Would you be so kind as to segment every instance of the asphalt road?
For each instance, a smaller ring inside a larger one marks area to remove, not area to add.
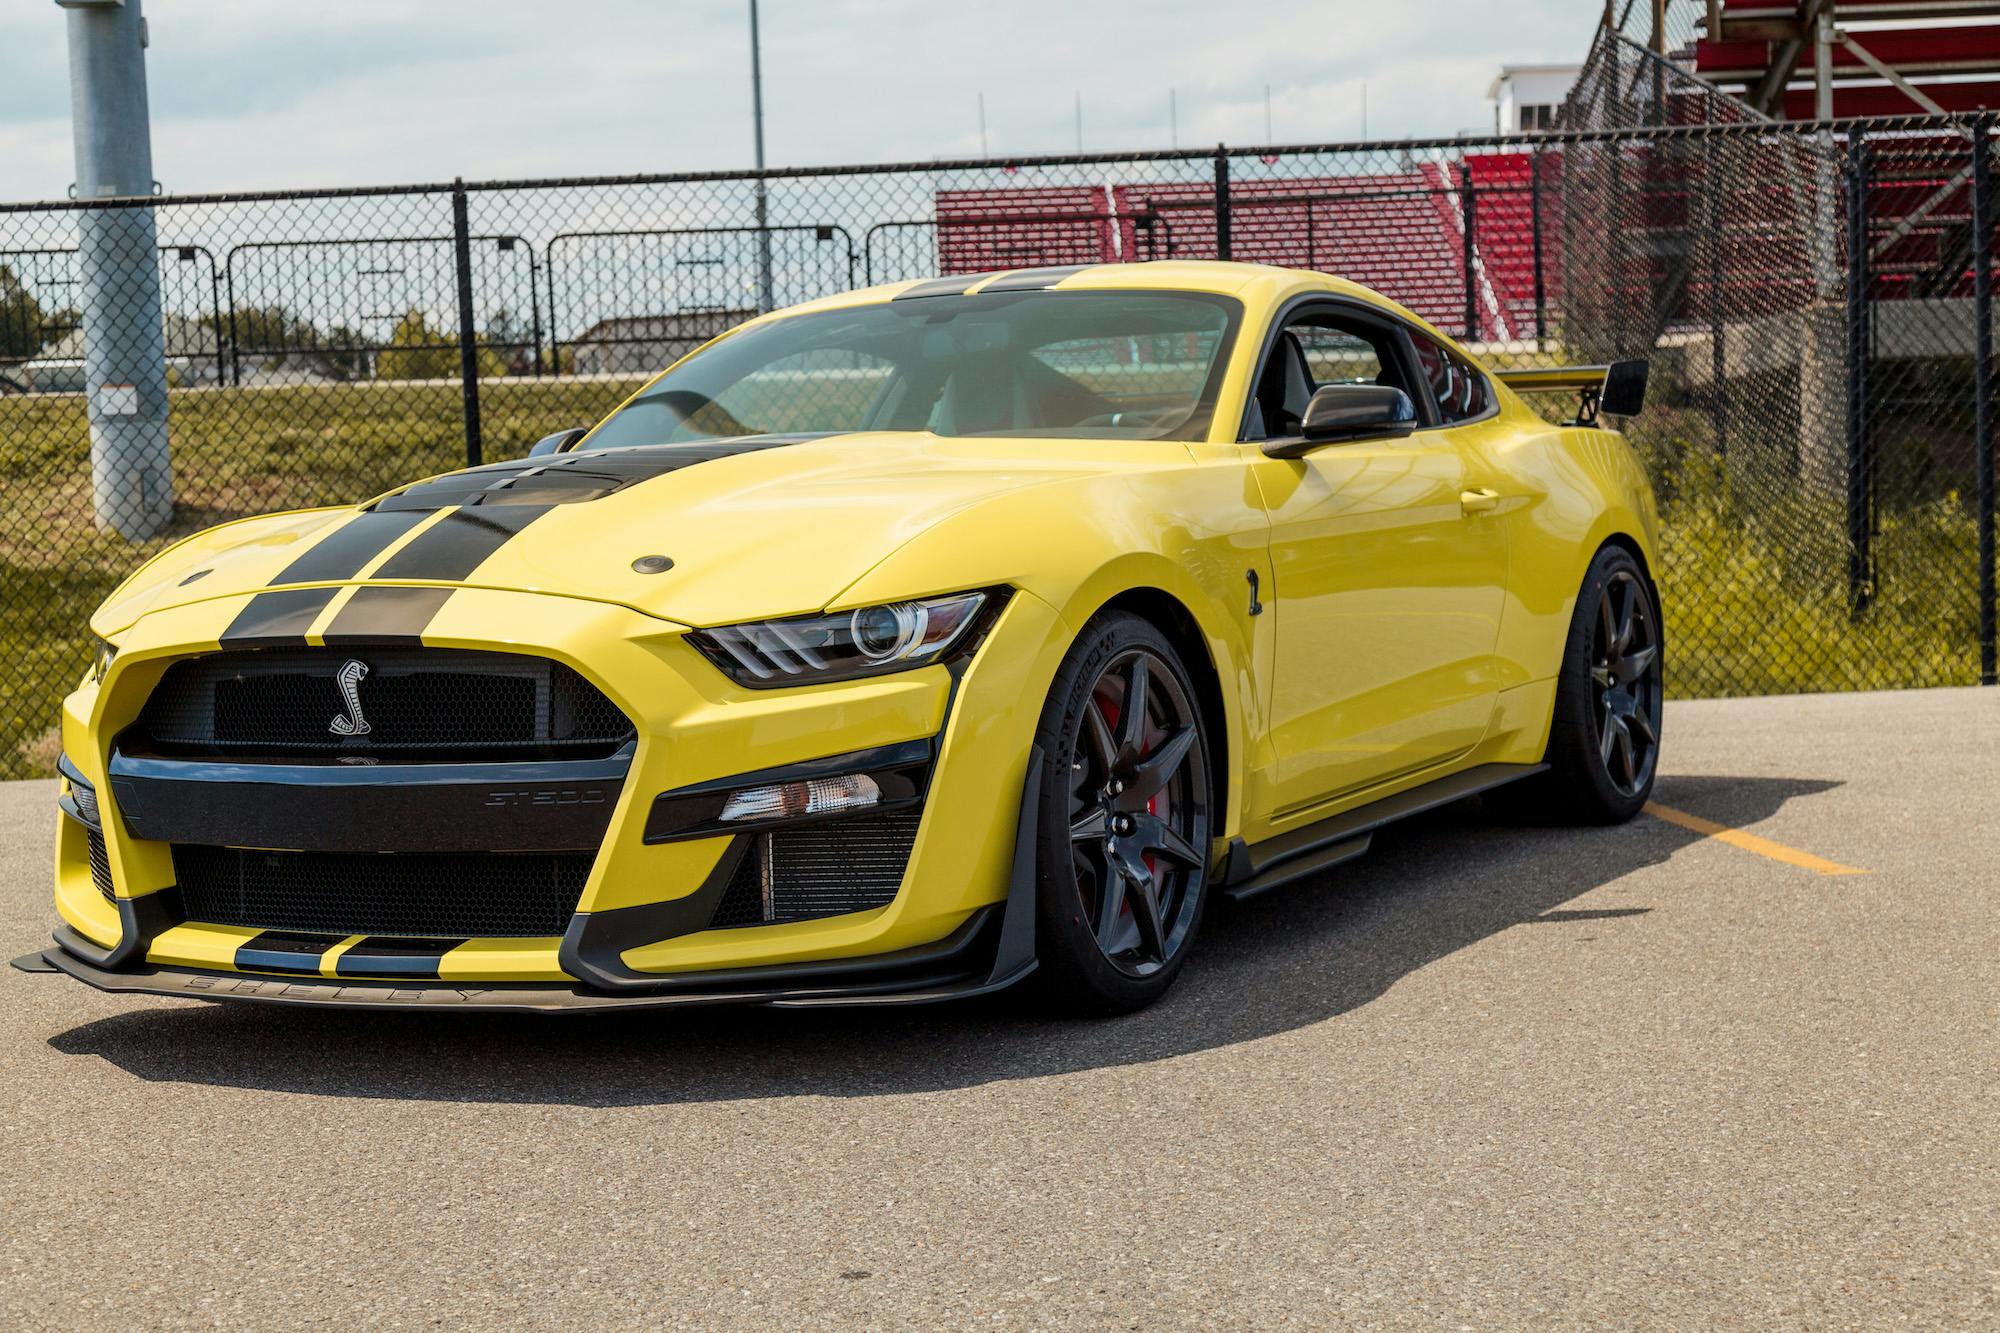
[[[61,978],[0,972],[0,1317],[7,1327],[708,1325],[712,1326],[1206,1325],[1804,1327],[2000,1325],[2000,692],[1964,690],[1671,705],[1660,803],[1697,818],[1590,832],[1494,827],[1473,801],[1399,831],[1333,878],[1212,916],[1197,956],[1167,1003],[1098,1025],[1035,1020],[994,1004],[885,1014],[716,1013],[581,1020],[304,1013],[103,996]],[[0,956],[45,943],[52,785],[0,787]],[[1789,849],[1870,874],[1827,874],[1786,859]],[[1746,846],[1702,833],[1702,821],[1755,834]]]

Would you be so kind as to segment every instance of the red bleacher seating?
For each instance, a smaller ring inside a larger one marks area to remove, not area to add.
[[[1232,256],[1238,260],[1327,271],[1381,291],[1451,333],[1465,333],[1465,251],[1459,165],[1427,161],[1396,171],[1356,175],[1236,179],[1231,186]],[[1043,265],[1174,258],[1213,258],[1217,254],[1213,186],[1205,180],[1098,186],[942,191],[936,197],[939,271],[948,274]],[[1493,152],[1467,157],[1475,194],[1474,271],[1479,341],[1532,338],[1535,328],[1534,235],[1530,153]],[[1560,259],[1559,228],[1547,227],[1543,237],[1544,281],[1553,300]],[[1543,171],[1554,172],[1560,154],[1545,153]],[[1544,175],[1553,201],[1554,177]]]
[[[1421,164],[1404,171],[1363,175],[1234,180],[1230,187],[1232,258],[1328,272],[1376,289],[1450,332],[1463,332],[1465,304],[1464,250],[1456,183],[1439,164]],[[1214,258],[1216,251],[1213,187],[1205,182],[1167,182],[1115,188],[1121,253],[1127,258]],[[1518,337],[1512,319],[1488,291],[1480,298],[1480,338]]]
[[[1014,188],[938,191],[936,201],[938,272],[943,275],[985,272],[999,269],[1098,263],[1115,259],[1112,224],[1102,186],[1033,186]]]
[[[1523,152],[1480,152],[1466,156],[1475,194],[1475,252],[1479,270],[1509,337],[1526,338],[1537,333],[1535,246],[1535,154]],[[1560,217],[1560,153],[1541,154],[1541,187],[1547,225],[1542,227],[1542,268],[1544,293],[1551,306],[1559,300],[1562,248]]]

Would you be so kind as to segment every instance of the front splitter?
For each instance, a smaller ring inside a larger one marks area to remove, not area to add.
[[[353,1010],[491,1013],[503,1012],[558,1015],[725,1005],[757,1005],[794,1008],[845,1007],[937,1003],[998,990],[1020,979],[1019,974],[995,983],[986,976],[903,977],[890,984],[806,987],[718,988],[676,993],[602,993],[551,984],[493,983],[430,984],[264,976],[149,967],[131,970],[101,969],[56,947],[13,959],[14,968],[29,973],[61,973],[103,991],[224,1002],[242,1002]]]

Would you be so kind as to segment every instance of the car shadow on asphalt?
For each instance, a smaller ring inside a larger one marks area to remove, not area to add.
[[[1564,904],[1662,860],[1700,836],[1653,817],[1608,830],[1497,825],[1474,799],[1384,832],[1369,855],[1323,877],[1212,911],[1187,969],[1165,1001],[1139,1014],[1099,1022],[1047,1018],[1010,996],[903,1010],[700,1009],[570,1017],[322,1012],[250,1005],[157,1003],[78,1026],[49,1039],[57,1052],[100,1059],[145,1080],[343,1097],[611,1107],[798,1096],[862,1097],[927,1092],[1159,1060],[1248,1041],[1335,1019],[1381,996],[1402,977],[1502,931],[1536,922],[1603,920],[1609,929],[1642,929],[1649,910],[1672,910],[1672,902],[1569,909]],[[1793,800],[1841,785],[1816,779],[1691,777],[1661,778],[1656,800],[1731,826],[1758,822]]]

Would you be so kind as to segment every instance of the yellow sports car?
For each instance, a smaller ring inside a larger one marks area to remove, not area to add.
[[[1482,791],[1557,821],[1623,821],[1643,805],[1655,774],[1662,712],[1655,509],[1642,467],[1598,417],[1639,410],[1645,365],[1495,374],[1404,308],[1328,275],[1240,264],[1167,262],[1002,272],[872,288],[756,318],[682,359],[593,427],[544,439],[530,457],[426,479],[358,506],[248,518],[189,538],[140,568],[93,616],[99,659],[64,707],[54,947],[16,962],[109,990],[338,1006],[559,1012],[725,1002],[813,1005],[919,1002],[1033,983],[1071,1012],[1129,1011],[1162,995],[1187,960],[1212,897],[1251,895],[1358,855],[1383,823]],[[1576,420],[1553,426],[1517,394],[1576,391]]]

